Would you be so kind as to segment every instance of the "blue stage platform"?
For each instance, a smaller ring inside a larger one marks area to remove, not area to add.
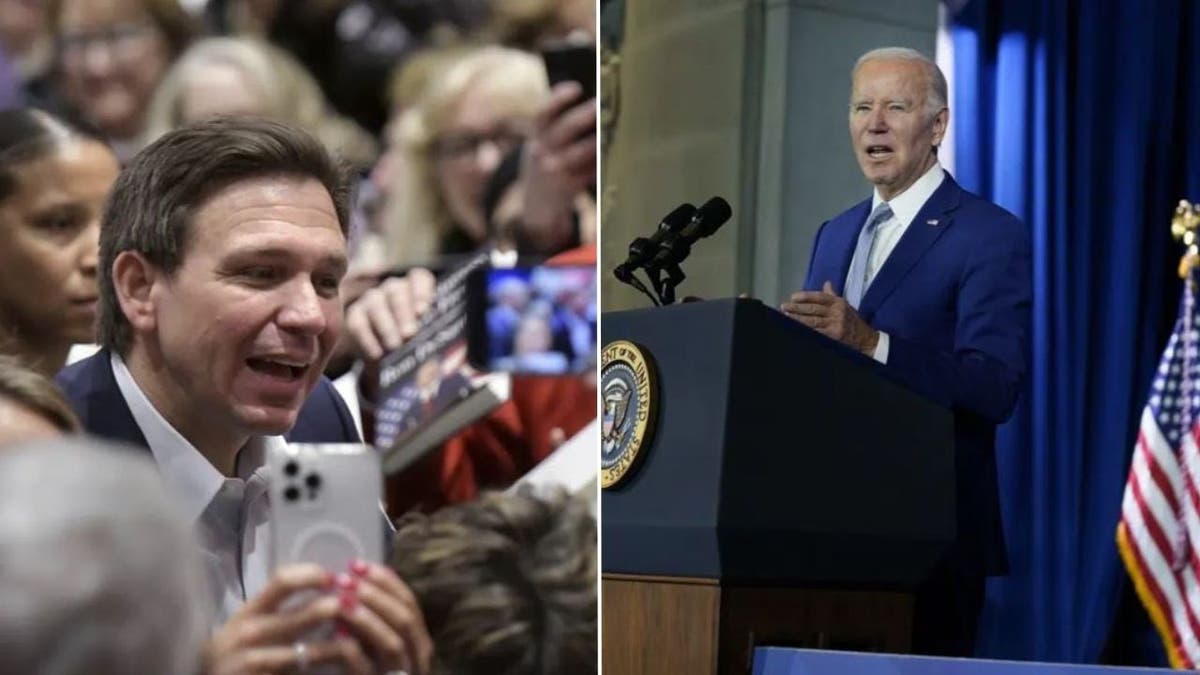
[[[753,675],[1009,675],[1162,675],[1173,671],[1161,669],[1093,666],[952,658],[944,658],[778,648],[757,648],[754,654]]]

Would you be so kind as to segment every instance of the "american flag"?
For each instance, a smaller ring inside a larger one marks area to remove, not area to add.
[[[1122,506],[1122,517],[1117,529],[1117,546],[1140,598],[1163,639],[1172,667],[1192,669],[1200,662],[1200,552],[1193,546],[1200,543],[1200,358],[1198,353],[1200,324],[1195,309],[1194,282],[1189,278],[1184,290],[1178,319],[1159,364],[1147,405],[1143,411]]]

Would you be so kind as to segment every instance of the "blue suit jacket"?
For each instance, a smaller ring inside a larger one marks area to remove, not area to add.
[[[949,174],[922,208],[868,288],[858,312],[873,328],[888,333],[890,341],[887,367],[901,382],[953,410],[955,420],[958,515],[958,554],[965,564],[995,575],[1006,571],[1007,561],[1000,516],[995,457],[995,426],[1011,416],[1028,370],[1031,296],[1031,257],[1027,229],[1014,215],[962,189]],[[805,289],[817,290],[828,280],[841,295],[860,230],[868,217],[872,201],[866,200],[822,225],[813,248]]]
[[[145,438],[135,421],[119,389],[111,368],[109,350],[103,349],[94,355],[69,366],[60,372],[55,378],[88,434],[149,448]],[[286,436],[290,442],[358,443],[360,439],[353,419],[344,402],[327,378],[322,377],[306,401],[293,428]]]

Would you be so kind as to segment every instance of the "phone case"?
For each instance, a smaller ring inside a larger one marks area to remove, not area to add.
[[[297,562],[315,562],[334,574],[347,572],[353,559],[381,562],[383,558],[383,515],[380,504],[382,477],[378,454],[372,446],[353,444],[290,444],[283,450],[272,452],[268,458],[271,474],[270,496],[272,512],[271,523],[273,548],[271,558],[273,568]]]
[[[467,359],[471,366],[483,372],[544,376],[573,376],[594,370],[596,353],[595,297],[597,273],[594,265],[542,264],[501,268],[485,267],[474,270],[467,280]],[[550,342],[532,353],[517,354],[515,336],[520,325],[535,314],[544,316]],[[501,287],[510,283],[526,290],[527,296],[524,307],[508,305],[498,298],[503,294]],[[591,310],[578,315],[569,305],[569,296],[585,291],[590,300]],[[571,337],[571,326],[586,324],[592,339],[582,349]]]
[[[549,82],[552,86],[563,81],[576,81],[583,89],[582,101],[595,97],[595,91],[597,60],[597,51],[589,45],[559,44],[542,50],[542,57],[545,64]]]

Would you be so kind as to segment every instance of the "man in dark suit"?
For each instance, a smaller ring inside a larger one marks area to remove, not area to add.
[[[65,371],[59,379],[90,432],[147,446],[171,497],[195,526],[210,585],[217,627],[204,653],[205,672],[302,671],[319,662],[339,663],[346,671],[428,673],[431,643],[412,594],[387,566],[360,561],[347,570],[324,570],[314,564],[271,568],[266,455],[286,444],[282,434],[316,440],[356,439],[353,423],[342,402],[321,375],[344,323],[339,288],[345,269],[350,180],[318,141],[300,130],[264,120],[234,117],[208,121],[169,133],[141,152],[118,177],[102,217],[100,247],[99,354]],[[343,627],[344,636],[306,640],[316,627],[335,622]]]
[[[64,368],[55,379],[85,428],[91,435],[125,442],[149,449],[149,445],[133,417],[125,400],[121,395],[111,367],[111,351],[102,349],[94,355]],[[361,439],[354,419],[341,396],[327,378],[322,377],[304,403],[293,426],[284,435],[287,441],[297,443],[360,443]]]
[[[949,119],[944,78],[934,63],[914,50],[890,48],[867,52],[854,67],[849,119],[852,144],[862,172],[875,187],[873,196],[823,224],[816,237],[804,290],[793,294],[780,308],[791,317],[880,361],[909,387],[952,409],[955,415],[958,528],[957,542],[934,577],[917,594],[913,650],[924,653],[968,655],[972,652],[986,576],[1006,573],[1007,561],[1000,517],[994,448],[995,428],[1012,414],[1028,369],[1031,291],[1030,246],[1026,229],[1014,215],[960,188],[938,163],[937,152]]]

